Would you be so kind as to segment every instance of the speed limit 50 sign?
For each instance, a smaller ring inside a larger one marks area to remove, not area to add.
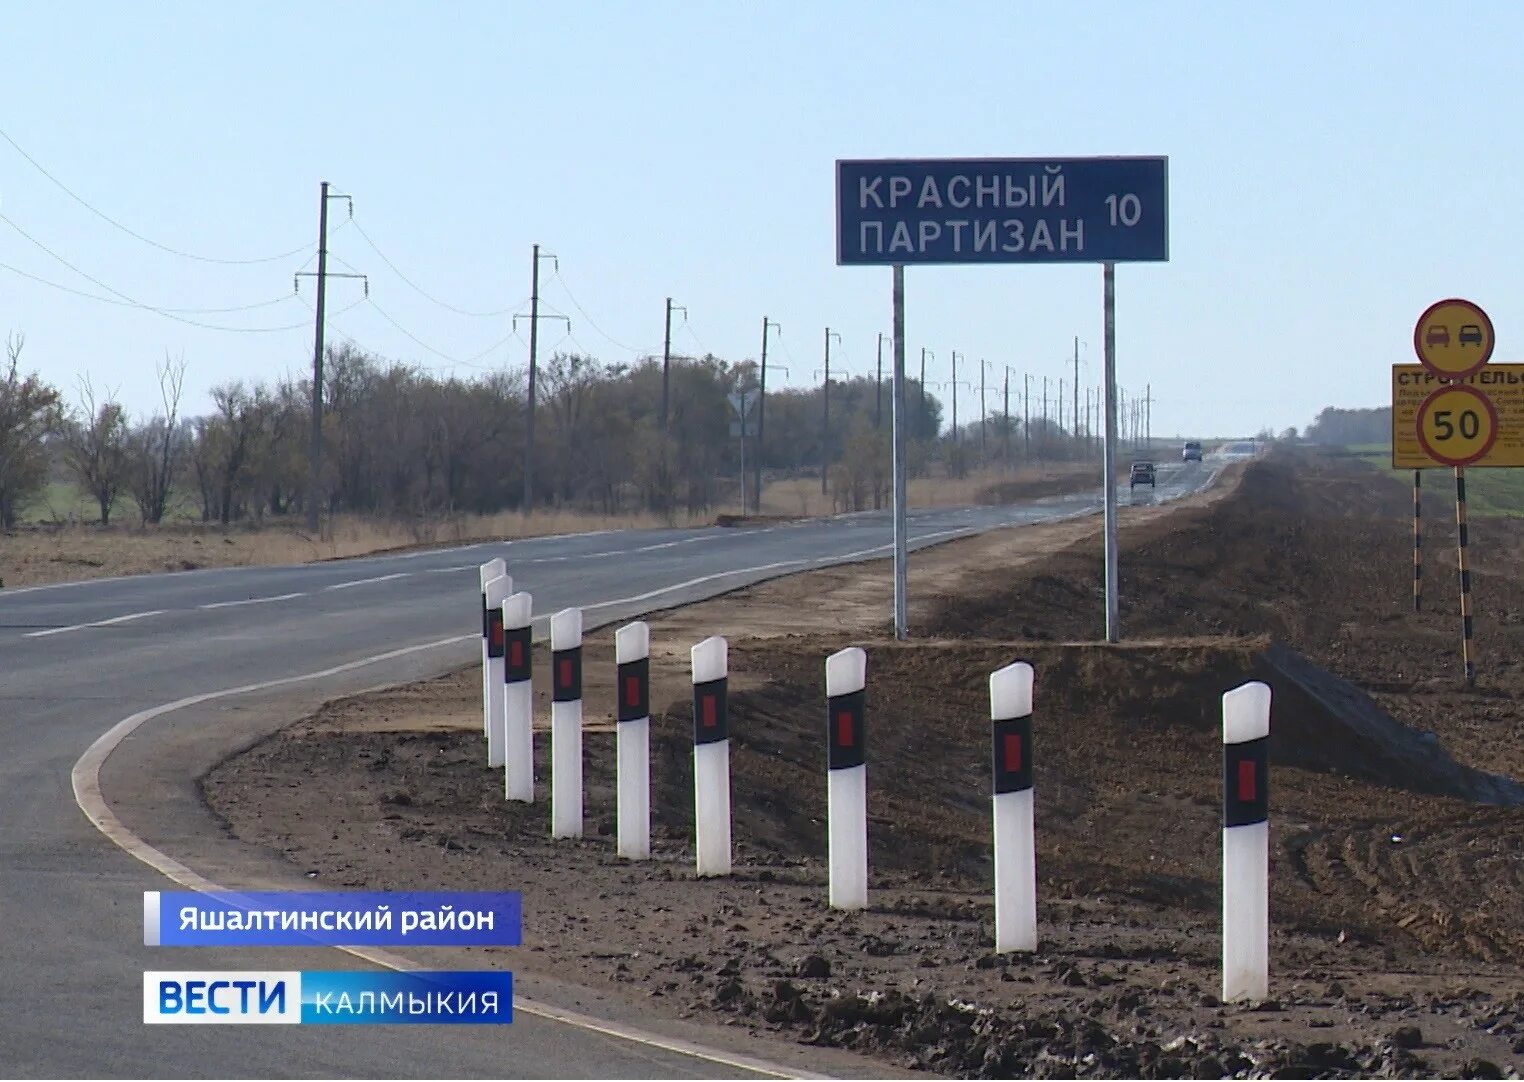
[[[1444,380],[1419,365],[1394,365],[1392,372],[1392,463],[1394,468],[1411,469],[1442,467],[1524,467],[1524,364],[1492,364],[1460,380]]]

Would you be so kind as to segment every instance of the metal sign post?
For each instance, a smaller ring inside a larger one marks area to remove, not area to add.
[[[731,434],[740,438],[741,510],[743,517],[749,506],[748,500],[746,458],[747,419],[753,400],[749,397],[747,388],[728,393],[728,399],[738,419],[731,424]]]
[[[837,265],[888,265],[894,268],[894,429],[895,621],[897,638],[907,638],[905,553],[906,529],[904,461],[903,267],[913,264],[1101,263],[1105,265],[1107,362],[1106,409],[1106,620],[1108,641],[1117,642],[1116,504],[1114,471],[1116,411],[1113,288],[1115,263],[1168,261],[1168,159],[1164,157],[1091,157],[1077,158],[910,159],[840,160],[836,161]]]
[[[1119,569],[1119,545],[1115,455],[1117,438],[1116,425],[1115,322],[1115,267],[1113,263],[1103,263],[1104,421],[1103,470],[1104,474],[1104,551],[1105,630],[1107,643],[1117,643],[1120,639],[1118,585]]]
[[[892,377],[892,455],[894,576],[894,622],[896,640],[908,640],[908,576],[905,445],[907,423],[905,374],[904,295],[904,266],[893,265],[892,303],[893,368]]]

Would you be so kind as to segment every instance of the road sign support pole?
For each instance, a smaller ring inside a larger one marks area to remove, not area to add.
[[[1473,624],[1471,601],[1471,586],[1468,562],[1468,534],[1464,470],[1457,466],[1454,471],[1456,498],[1456,517],[1458,537],[1458,562],[1460,586],[1462,626],[1462,656],[1465,681],[1468,687],[1475,684],[1475,671],[1472,648]]]
[[[1104,484],[1104,551],[1105,634],[1107,643],[1118,643],[1120,638],[1118,591],[1118,517],[1116,483],[1116,381],[1115,358],[1115,263],[1103,263],[1104,406],[1105,410],[1103,460]]]
[[[1421,517],[1421,481],[1422,471],[1414,469],[1413,474],[1413,590],[1412,601],[1414,614],[1421,612],[1422,590],[1422,540]]]
[[[894,623],[896,640],[908,640],[908,579],[905,446],[907,422],[905,376],[904,289],[904,266],[894,264],[892,275],[892,335],[893,339],[892,404],[893,539],[894,555]]]

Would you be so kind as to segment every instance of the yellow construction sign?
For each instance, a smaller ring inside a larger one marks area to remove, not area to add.
[[[1459,380],[1443,380],[1417,363],[1392,366],[1392,467],[1410,469],[1453,467],[1524,467],[1524,364],[1491,364]]]

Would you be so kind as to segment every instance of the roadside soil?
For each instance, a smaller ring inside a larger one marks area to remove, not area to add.
[[[665,1012],[857,1051],[899,1066],[974,1077],[1505,1077],[1524,1059],[1524,907],[1524,811],[1436,796],[1337,741],[1332,719],[1278,694],[1272,771],[1272,1001],[1247,1007],[1219,1005],[1220,693],[1259,675],[1272,638],[1365,688],[1396,720],[1434,733],[1434,748],[1472,766],[1524,777],[1516,635],[1524,634],[1524,532],[1499,519],[1473,530],[1479,683],[1468,691],[1458,678],[1458,630],[1436,527],[1430,548],[1433,613],[1410,615],[1411,554],[1404,486],[1353,460],[1305,455],[1255,461],[1200,498],[1123,513],[1123,618],[1129,644],[1103,646],[1097,520],[1009,530],[933,549],[912,559],[913,644],[891,640],[885,564],[838,568],[777,581],[653,618],[653,861],[634,865],[614,857],[611,628],[587,639],[586,838],[551,844],[545,804],[506,805],[500,773],[484,767],[477,670],[336,703],[217,767],[202,783],[208,804],[237,838],[276,850],[328,888],[522,889],[526,945],[472,961],[567,976]],[[1040,947],[1034,956],[992,955],[987,674],[1018,657],[1037,666],[1036,746]],[[868,648],[870,909],[845,915],[825,906],[823,657],[849,643]],[[693,877],[688,645],[716,632],[730,638],[735,875],[722,880]],[[1297,742],[1319,744],[1316,769],[1301,765]],[[536,777],[549,774],[542,740]]]

